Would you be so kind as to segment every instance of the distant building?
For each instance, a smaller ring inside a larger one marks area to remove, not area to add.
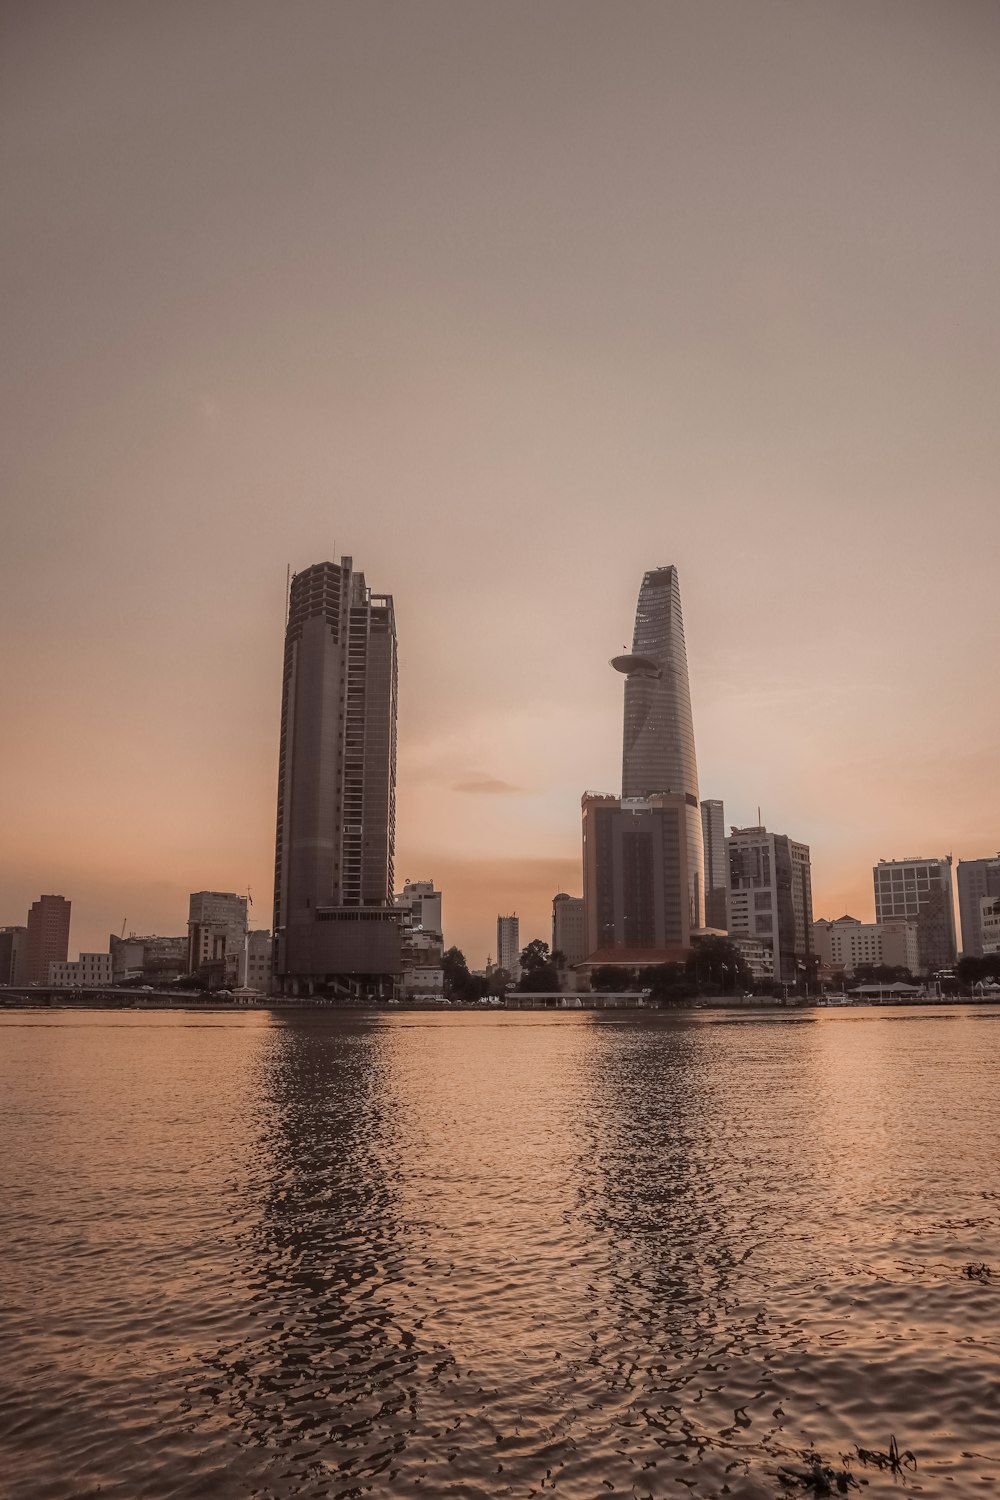
[[[517,978],[520,972],[520,956],[519,919],[516,914],[497,917],[497,966],[507,971],[513,978]]]
[[[112,933],[109,938],[114,983],[167,984],[189,972],[189,936],[130,935],[126,938]]]
[[[771,942],[765,943],[760,939],[747,936],[731,936],[730,940],[738,950],[756,982],[767,982],[774,979],[774,956]]]
[[[873,869],[876,919],[880,924],[895,918],[917,923],[918,932],[918,971],[925,975],[953,967],[957,956],[954,905],[952,891],[952,860],[950,856],[942,859],[912,858],[879,862]]]
[[[24,982],[23,973],[26,950],[27,928],[23,926],[9,926],[0,928],[0,985],[16,985]]]
[[[729,933],[733,936],[756,938],[772,947],[775,981],[792,984],[802,977],[802,969],[811,954],[812,924],[811,868],[809,847],[784,835],[770,834],[763,826],[732,829],[727,841]]]
[[[47,983],[56,988],[104,988],[111,985],[113,975],[111,953],[81,952],[77,961],[51,962]]]
[[[71,903],[60,895],[43,895],[31,905],[28,915],[22,973],[24,983],[36,982],[44,984],[49,982],[49,970],[52,963],[65,964],[68,955],[71,909]]]
[[[433,881],[405,881],[403,891],[395,896],[395,904],[404,912],[401,929],[402,949],[402,987],[405,994],[441,994],[444,986],[442,914],[442,893],[435,889]]]
[[[401,914],[393,900],[396,788],[397,649],[393,597],[372,592],[348,556],[338,563],[321,562],[295,575],[291,582],[284,651],[278,782],[274,903],[275,987],[282,993],[356,997],[392,994],[401,974]]]
[[[273,944],[270,931],[265,928],[246,932],[244,944],[227,953],[224,974],[226,987],[252,990],[262,995],[270,995],[272,985],[272,962]]]
[[[685,794],[671,793],[643,798],[622,798],[586,792],[582,800],[584,894],[588,961],[597,953],[619,948],[645,951],[670,950],[669,958],[647,960],[651,963],[674,960],[678,949],[686,949],[692,940],[692,905],[689,899],[689,804]],[[698,839],[700,863],[701,826],[699,818]]]
[[[419,881],[406,881],[402,892],[395,895],[395,904],[409,913],[410,928],[430,934],[436,934],[443,942],[442,909],[442,893],[436,890],[432,880]]]
[[[553,899],[552,937],[551,952],[563,954],[568,968],[581,962],[587,957],[585,905],[583,897],[576,897],[560,892]]]
[[[917,923],[890,917],[880,924],[882,943],[882,962],[885,966],[906,968],[914,975],[918,974],[920,969],[919,942],[919,929]]]
[[[705,869],[705,924],[708,928],[726,931],[728,921],[727,900],[728,878],[728,865],[724,816],[724,806],[722,800],[702,800],[701,809]]]
[[[991,956],[1000,953],[1000,898],[982,897],[980,903],[979,917],[982,942],[982,952],[979,956]]]
[[[893,919],[885,923],[863,923],[851,916],[844,916],[834,921],[818,919],[812,923],[812,949],[823,965],[841,967],[849,976],[862,966],[903,967],[916,974],[919,967],[918,931],[916,923]]]
[[[194,973],[209,964],[224,961],[229,956],[243,951],[247,931],[248,897],[228,892],[202,891],[190,894],[188,926],[188,972]]]
[[[617,949],[643,952],[652,964],[661,950],[687,949],[691,939],[690,907],[686,886],[688,819],[684,794],[624,798],[588,793],[582,798],[584,894],[588,956]]]
[[[959,861],[957,867],[957,881],[963,955],[971,957],[983,956],[985,951],[981,926],[981,902],[984,897],[1000,898],[1000,853],[994,857]]]

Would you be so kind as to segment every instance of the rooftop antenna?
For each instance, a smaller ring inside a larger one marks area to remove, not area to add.
[[[761,814],[761,809],[759,804],[757,809],[758,813],[758,827],[762,827]]]

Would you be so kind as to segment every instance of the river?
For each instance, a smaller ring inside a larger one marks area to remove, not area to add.
[[[230,1014],[4,1011],[0,1020],[0,1493],[21,1500],[396,1497],[760,1496],[806,1493],[781,1468],[808,1473],[811,1451],[879,1496],[982,1496],[1000,1486],[1000,1008],[982,1006],[811,1012]],[[858,1459],[856,1448],[887,1451],[892,1435],[917,1461],[898,1475]]]

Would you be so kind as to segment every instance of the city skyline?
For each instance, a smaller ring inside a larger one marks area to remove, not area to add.
[[[526,901],[529,916],[525,926],[525,932],[530,931],[532,937],[544,937],[551,934],[551,903],[556,892],[543,890],[539,884],[534,887],[522,881],[516,888],[529,891]],[[479,941],[477,928],[470,943],[464,932],[473,930],[471,925],[462,932],[446,933],[445,940],[448,946],[458,946],[468,950],[467,956],[475,966],[482,962],[480,950],[488,957],[493,950],[487,937],[485,944]],[[88,951],[96,951],[95,945],[104,942],[108,929],[108,922],[104,921],[102,930],[101,918],[97,918],[97,922],[83,928],[84,937],[77,936],[70,947],[77,947],[81,954]],[[575,863],[571,856],[558,862],[557,867],[569,873],[563,885],[580,886],[580,890],[567,893],[576,896],[582,896],[583,881],[582,877],[583,867],[578,858]],[[294,575],[292,581],[301,580],[300,587],[305,586],[308,591],[310,577],[317,575],[325,576],[332,568],[339,576],[341,563],[310,564]],[[677,571],[673,565],[666,565],[650,572],[646,571],[637,609],[637,625],[642,612],[643,597],[651,579],[657,574],[670,574],[673,593],[677,594]],[[471,921],[480,922],[479,910],[485,911],[491,904],[496,905],[495,894],[497,890],[510,888],[507,886],[482,887],[482,894],[477,892],[477,910]],[[363,573],[355,574],[351,573],[352,561],[351,557],[345,557],[342,562],[350,578],[357,578],[361,593],[355,603],[361,602],[362,596],[369,600],[369,610],[372,591],[366,588]],[[620,766],[623,776],[627,772],[629,735],[628,676],[626,676],[626,693],[625,716],[626,727],[625,748],[621,755]],[[701,834],[707,807],[725,803],[723,798],[714,802],[707,798],[700,803],[697,820],[698,824],[698,833]],[[954,904],[956,925],[958,918],[958,902],[956,893],[959,868],[962,862],[961,858],[956,858],[954,862],[955,867],[952,876],[952,899]],[[851,911],[866,907],[865,899],[860,893],[864,887],[864,881],[856,881],[855,887],[858,894],[851,904]],[[832,908],[828,911],[823,908],[822,896],[819,903],[815,908],[816,917],[831,921],[837,920]],[[393,612],[391,595],[374,595],[376,604],[387,606],[391,626]],[[390,854],[387,867],[388,875],[388,890],[394,885],[392,870],[393,861],[391,850],[395,840],[393,831],[389,839]],[[616,659],[612,664],[621,672],[625,671],[634,660],[631,654]],[[694,777],[692,784],[697,788],[697,773],[695,765],[694,749],[692,744],[690,754],[690,766],[685,768],[687,774]],[[690,685],[685,679],[683,695],[685,699],[688,723],[690,723]],[[906,860],[914,857],[895,854],[879,855],[879,862]],[[686,669],[687,661],[683,638],[683,624],[681,623],[680,633],[681,645],[681,655]],[[992,857],[968,855],[964,859],[986,863]],[[871,907],[873,915],[871,920],[877,920],[874,897],[870,895],[867,905]],[[724,822],[724,828],[736,830],[738,826],[726,815]],[[460,889],[455,893],[457,898],[455,903],[461,914],[462,908],[462,893]],[[169,917],[166,924],[155,930],[163,934],[171,930]],[[10,919],[11,924],[20,921],[20,914],[13,910]],[[141,924],[138,929],[133,921],[128,923],[130,932],[143,930]],[[961,952],[965,940],[959,927],[959,949]],[[441,884],[439,877],[430,871],[430,878]],[[679,595],[677,595],[676,604],[679,620],[680,616]],[[537,912],[547,913],[545,917],[537,919]],[[288,660],[286,655],[285,673],[287,678]],[[394,884],[403,885],[402,881],[397,878]],[[396,689],[393,685],[393,701],[395,701]],[[633,640],[633,653],[636,645],[635,634]],[[524,942],[530,941],[529,936],[524,936]],[[286,639],[288,635],[288,625],[286,620]],[[406,883],[410,882],[411,876],[406,876]],[[270,903],[264,898],[265,908]],[[390,816],[394,819],[394,806]],[[848,907],[844,906],[844,914],[848,912]],[[394,678],[395,669],[393,664],[392,674]],[[465,868],[474,862],[468,861]],[[758,807],[757,812],[759,817],[761,811]],[[536,861],[540,866],[544,861]],[[821,880],[820,887],[821,893],[823,888]],[[86,907],[85,899],[81,904]],[[544,879],[544,875],[536,878]],[[489,921],[497,921],[495,917]],[[692,792],[688,797],[695,796]]]
[[[446,893],[448,935],[477,963],[491,950],[496,912],[518,910],[525,935],[547,937],[555,892],[579,893],[579,792],[618,787],[620,694],[606,661],[628,644],[636,577],[664,558],[683,574],[702,797],[724,800],[728,825],[785,828],[811,847],[816,915],[872,917],[871,869],[882,858],[992,858],[1000,830],[996,477],[1000,448],[992,398],[1000,356],[1000,313],[994,288],[1000,217],[995,177],[997,11],[968,5],[632,7],[628,20],[600,5],[303,7],[295,25],[275,27],[267,4],[214,9],[8,7],[0,21],[5,238],[7,417],[0,472],[7,514],[0,563],[2,742],[0,922],[18,924],[41,891],[73,900],[73,948],[102,949],[109,931],[176,932],[191,889],[252,890],[259,913],[270,905],[285,571],[350,550],[394,597],[402,642],[396,879],[430,877]]]

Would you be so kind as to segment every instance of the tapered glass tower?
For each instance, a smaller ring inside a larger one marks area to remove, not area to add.
[[[686,843],[685,869],[680,873],[687,896],[691,928],[701,928],[705,923],[703,838],[686,649],[677,569],[671,565],[646,572],[639,592],[631,652],[614,658],[611,665],[625,676],[622,792],[622,802],[670,794],[683,799],[685,809]]]

